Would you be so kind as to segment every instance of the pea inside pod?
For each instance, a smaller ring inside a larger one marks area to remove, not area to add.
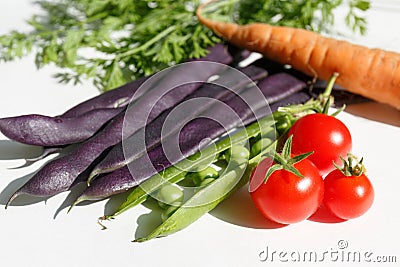
[[[176,186],[171,184],[166,184],[168,185],[165,185],[160,189],[156,195],[156,198],[158,201],[159,206],[164,209],[168,209],[173,203],[180,205],[177,203],[182,203],[184,196],[183,192],[180,188]]]
[[[228,149],[225,153],[225,158],[228,163],[232,160],[234,164],[239,165],[240,165],[248,161],[250,156],[250,152],[249,151],[246,147],[239,145],[233,145],[232,147]]]
[[[257,155],[262,151],[273,143],[273,142],[271,139],[267,138],[261,138],[251,146],[251,150],[250,151],[251,157],[253,157]]]
[[[209,166],[209,167],[206,168],[198,172],[191,172],[186,175],[186,178],[192,180],[194,185],[197,186],[201,185],[203,182],[205,180],[210,178],[215,179],[219,177],[219,173],[213,168]]]

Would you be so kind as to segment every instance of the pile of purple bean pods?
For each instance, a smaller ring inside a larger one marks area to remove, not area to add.
[[[321,80],[314,84],[313,92],[307,84],[313,79],[298,72],[262,58],[244,67],[237,64],[249,55],[221,44],[211,48],[208,56],[189,62],[213,62],[220,63],[200,71],[191,69],[190,64],[180,72],[165,76],[161,82],[154,83],[149,90],[138,90],[141,86],[150,80],[152,76],[142,78],[78,104],[59,116],[52,117],[34,114],[0,119],[0,130],[7,138],[26,144],[45,147],[41,159],[51,153],[59,152],[74,143],[74,149],[48,162],[11,196],[7,204],[8,207],[16,197],[24,194],[46,198],[72,189],[79,183],[87,184],[86,190],[79,196],[78,201],[90,201],[103,199],[130,190],[153,175],[195,153],[229,130],[254,122],[257,118],[268,115],[280,106],[304,103],[326,86]],[[186,109],[177,115],[172,113],[175,107],[185,102],[200,98],[211,98],[222,102],[237,114],[236,118],[225,118],[223,108],[210,101],[198,106]],[[176,124],[164,131],[162,136],[179,148],[181,153],[174,157],[167,157],[162,146],[161,133],[165,122],[169,115],[175,116]],[[239,70],[258,86],[265,99],[253,96],[247,81],[235,78],[226,66]],[[187,84],[182,79],[182,85],[162,93],[162,89],[174,85],[176,81],[194,73],[196,82]],[[230,85],[230,90],[207,81],[214,75]],[[144,161],[149,157],[155,168],[145,168]],[[217,119],[223,119],[227,122],[222,128]],[[341,104],[341,99],[349,99],[345,96],[336,99],[336,103]],[[129,156],[122,150],[128,144]],[[140,130],[146,127],[146,136],[142,135]],[[145,146],[139,146],[138,140],[145,142]],[[139,114],[150,113],[145,119]],[[242,99],[250,99],[251,106]],[[126,116],[128,108],[132,116]],[[336,91],[343,94],[340,88]]]

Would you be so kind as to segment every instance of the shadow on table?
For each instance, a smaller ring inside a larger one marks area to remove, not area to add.
[[[34,158],[38,156],[43,152],[43,148],[39,146],[35,146],[29,145],[24,144],[9,140],[0,140],[0,160],[10,160],[19,159]]]
[[[70,146],[57,148],[53,150],[39,146],[28,145],[10,140],[0,140],[0,160],[4,160],[25,159],[25,164],[16,167],[12,167],[8,169],[14,169],[26,167],[39,161],[43,161],[42,167],[49,161],[63,156],[71,151],[75,148],[75,144]],[[16,190],[23,186],[29,179],[33,177],[37,171],[27,174],[10,182],[0,193],[0,205],[7,205],[7,203]],[[12,201],[9,206],[23,206],[45,201],[51,197],[38,197],[26,194],[22,194]],[[58,213],[66,208],[75,201],[76,197],[81,193],[83,187],[74,186],[67,197],[55,213],[54,218],[58,215]],[[52,157],[55,153],[56,157]]]
[[[400,110],[396,110],[396,109],[390,106],[372,101],[370,102],[356,104],[352,104],[346,107],[345,111],[351,114],[371,120],[395,126],[400,127]]]
[[[43,147],[24,144],[10,140],[0,140],[0,160],[8,160],[25,159],[26,163],[21,166],[13,167],[8,169],[13,169],[26,167],[36,162],[37,161],[31,161],[26,159],[33,159],[42,155],[43,151]],[[0,193],[0,205],[6,206],[8,202],[12,195],[30,179],[37,171],[33,172],[25,175],[10,182]],[[32,204],[47,200],[50,197],[37,197],[23,194],[19,196],[11,202],[9,206],[23,206]]]
[[[307,220],[322,223],[341,223],[347,221],[338,217],[333,214],[323,205]]]
[[[258,211],[253,202],[248,191],[248,186],[245,185],[221,203],[213,210],[209,213],[213,216],[224,221],[240,226],[249,228],[262,229],[273,229],[285,227],[287,225],[280,224],[267,219]]]
[[[135,239],[136,239],[148,236],[152,231],[162,224],[162,219],[161,221],[160,213],[154,210],[152,210],[148,213],[140,215],[137,219],[137,227],[135,231]]]
[[[217,218],[230,223],[248,228],[265,229],[274,229],[288,226],[286,225],[280,224],[269,220],[262,216],[255,206],[248,191],[248,186],[244,186],[210,212],[210,214]],[[338,223],[345,222],[345,220],[339,218],[334,215],[322,205],[308,220],[321,223]]]
[[[8,201],[14,193],[17,190],[29,180],[34,174],[35,173],[31,173],[26,175],[12,181],[0,192],[0,205],[6,206],[6,205]],[[22,195],[20,196],[19,196],[14,200],[12,202],[9,206],[23,206],[32,204],[47,200],[48,198],[29,196],[31,195]]]

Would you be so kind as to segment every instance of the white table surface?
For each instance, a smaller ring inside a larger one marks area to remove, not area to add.
[[[265,222],[253,207],[245,188],[185,230],[171,236],[139,244],[130,242],[135,235],[144,232],[149,219],[150,210],[143,206],[133,209],[111,222],[107,222],[108,230],[102,231],[96,221],[102,214],[107,201],[102,201],[91,205],[75,207],[68,215],[65,209],[58,211],[69,192],[63,193],[49,199],[28,205],[12,206],[5,210],[4,205],[11,193],[32,175],[45,161],[40,161],[28,167],[18,168],[25,162],[20,158],[39,153],[39,149],[10,141],[0,133],[0,266],[7,266],[228,266],[312,266],[308,262],[292,262],[291,253],[317,253],[319,259],[325,258],[314,266],[400,266],[400,229],[399,193],[400,183],[398,152],[400,148],[400,112],[381,104],[370,103],[352,106],[339,116],[348,126],[354,138],[354,153],[364,156],[367,170],[375,189],[376,199],[370,211],[360,218],[341,223],[324,223],[310,220],[281,228],[275,228]],[[74,105],[99,93],[89,82],[77,86],[57,84],[51,76],[57,69],[50,67],[36,71],[32,56],[13,62],[0,64],[0,117],[36,113],[48,115],[57,115]],[[368,14],[370,32],[366,37],[353,37],[353,41],[370,46],[385,48],[400,52],[400,33],[397,29],[400,24],[400,4],[393,6],[396,1],[373,1],[378,3]],[[38,10],[27,0],[1,0],[0,5],[0,34],[13,29],[27,29],[24,20]],[[354,253],[361,254],[361,263],[342,262],[342,253]],[[365,260],[379,260],[378,256],[395,256],[397,263],[372,263],[366,264]],[[270,253],[275,252],[274,257],[261,261],[266,255],[267,247]],[[348,246],[343,249],[338,248],[343,244]]]

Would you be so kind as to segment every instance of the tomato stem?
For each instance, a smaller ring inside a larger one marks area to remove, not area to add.
[[[322,92],[322,97],[326,99],[330,98],[332,90],[336,80],[340,73],[334,72],[331,77],[328,81],[328,83],[323,93]]]
[[[320,95],[321,99],[321,105],[323,108],[321,113],[326,114],[328,114],[329,107],[333,104],[333,97],[331,97],[332,90],[336,80],[340,73],[334,72],[329,80],[327,85],[323,93]]]
[[[306,158],[313,153],[313,151],[306,153],[305,153],[292,157],[291,153],[292,141],[293,136],[291,135],[286,141],[284,145],[281,153],[279,153],[275,151],[273,151],[271,156],[274,160],[275,164],[270,167],[267,172],[264,182],[265,184],[272,173],[278,170],[283,170],[281,169],[288,171],[301,178],[304,178],[304,175],[300,173],[300,171],[293,165],[295,164]]]
[[[316,112],[317,113],[328,114],[329,109],[334,101],[333,97],[331,95],[332,90],[336,80],[339,75],[336,71],[332,75],[328,82],[328,83],[323,93],[320,94],[316,99],[312,99],[303,104],[297,105],[290,105],[283,107],[278,108],[278,111],[283,113],[290,114],[294,117],[301,117],[307,114]],[[337,111],[331,116],[335,116],[343,110],[344,110],[345,106]]]
[[[342,162],[343,166],[340,166],[333,162],[334,166],[339,170],[346,176],[358,176],[362,175],[366,171],[365,167],[362,162],[363,162],[363,158],[362,157],[359,161],[356,156],[348,152],[347,159],[346,161],[342,156],[340,157]]]

